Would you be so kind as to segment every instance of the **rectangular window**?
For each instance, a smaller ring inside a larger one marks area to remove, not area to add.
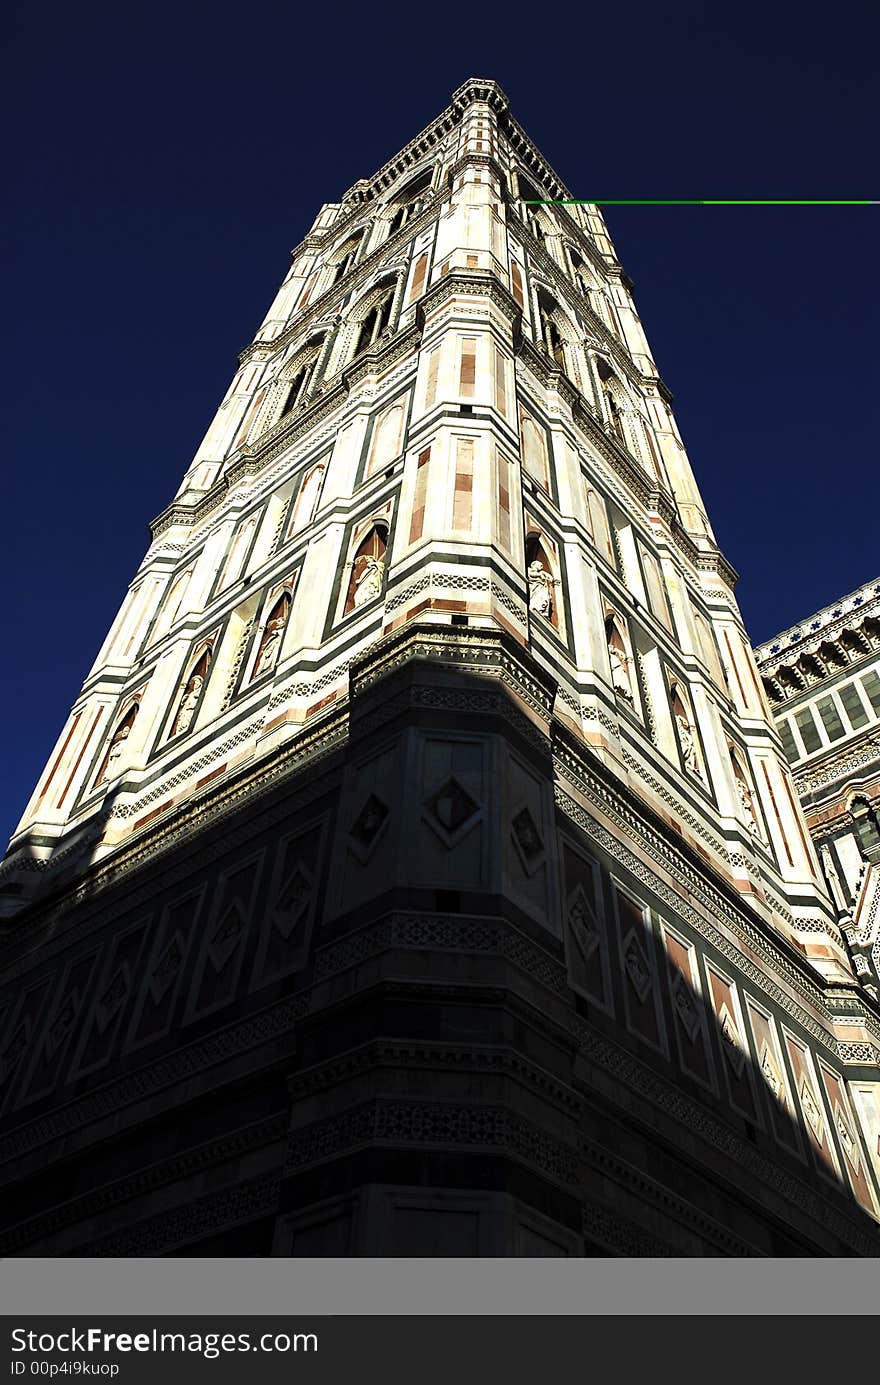
[[[427,409],[433,406],[436,397],[440,352],[441,348],[437,347],[429,354],[425,405]]]
[[[60,764],[67,750],[82,715],[82,710],[76,715],[60,750],[51,768],[48,776],[40,792],[35,808],[39,806],[48,791]]]
[[[498,530],[499,542],[503,548],[509,552],[511,543],[509,461],[498,452],[497,456],[498,478]]]
[[[264,387],[258,394],[254,400],[247,414],[243,425],[232,447],[236,448],[242,445],[248,434],[255,415],[261,403],[266,392]]]
[[[310,298],[318,276],[318,272],[316,270],[310,277],[306,283],[300,300],[298,305],[298,309],[303,309],[307,304]]]
[[[472,523],[473,505],[474,457],[474,440],[469,438],[456,439],[456,465],[454,489],[452,526],[453,530],[470,530]]]
[[[591,531],[596,548],[607,561],[616,569],[617,563],[604,499],[595,491],[590,488],[587,492],[587,504]]]
[[[839,715],[835,703],[829,695],[819,700],[817,704],[818,711],[830,740],[834,741],[845,735],[845,729]]]
[[[407,302],[411,303],[423,294],[428,262],[427,255],[422,254],[418,259],[416,263],[412,283]]]
[[[641,552],[643,563],[649,604],[655,616],[671,630],[671,618],[665,583],[659,563],[652,554],[642,547]]]
[[[460,381],[459,391],[462,396],[473,397],[475,392],[476,353],[476,338],[462,338]]]
[[[737,661],[728,631],[724,628],[723,633],[729,657],[730,663],[730,667],[734,675],[743,705],[747,710],[749,705],[740,674]]]
[[[495,406],[502,416],[506,416],[505,364],[504,355],[496,345],[495,350]]]
[[[430,460],[431,450],[428,448],[419,454],[418,460],[409,537],[409,542],[413,543],[420,539],[423,533],[428,471],[428,465]]]
[[[795,714],[795,721],[801,736],[803,743],[808,754],[815,752],[821,748],[822,742],[810,708],[803,708]]]
[[[136,654],[139,646],[136,641],[141,632],[152,605],[150,598],[155,592],[159,583],[155,581],[149,584],[146,580],[137,591],[137,599],[139,604],[136,617],[131,618],[129,639],[123,652],[123,657]]]
[[[523,280],[519,269],[516,263],[511,263],[511,282],[512,292],[514,299],[520,308],[524,308],[524,303]]]
[[[861,681],[864,691],[868,697],[875,713],[880,717],[880,675],[876,671],[872,671],[863,677]]]
[[[790,764],[795,763],[800,757],[800,753],[796,745],[789,721],[785,719],[778,724],[778,730],[782,741],[784,752]]]
[[[778,808],[770,777],[767,763],[762,759],[760,763],[768,795],[772,809],[772,818],[778,826],[782,840],[789,866],[793,868],[794,862],[782,818]]]
[[[710,674],[718,686],[723,690],[727,687],[722,668],[719,654],[711,628],[709,623],[691,602],[698,638],[698,645],[701,655],[709,670]]]
[[[521,404],[520,409],[520,428],[523,469],[547,491],[548,488],[547,443],[545,431]]]
[[[60,809],[65,798],[73,782],[82,759],[100,719],[106,708],[102,705],[97,710],[89,728],[66,783],[56,804],[56,809]]]
[[[854,730],[860,729],[868,722],[869,717],[859,695],[855,684],[851,683],[838,690],[839,695],[848,719]]]

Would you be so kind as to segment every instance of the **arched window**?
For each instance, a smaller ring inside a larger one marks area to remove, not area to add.
[[[354,264],[364,235],[363,228],[345,241],[333,254],[331,261],[333,273],[328,285],[330,287],[340,281]]]
[[[425,194],[429,191],[433,171],[429,169],[408,184],[393,200],[391,205],[393,209],[389,225],[389,235],[393,235],[404,227],[421,209],[425,201]]]
[[[611,680],[615,691],[634,707],[635,704],[633,685],[632,660],[627,642],[622,632],[622,625],[613,613],[608,613],[605,624],[605,633],[611,671]]]
[[[539,343],[550,359],[558,366],[580,387],[581,380],[574,343],[575,333],[571,323],[557,301],[544,289],[539,289],[537,294],[538,310],[537,334],[539,338]]]
[[[853,820],[856,839],[863,858],[871,863],[880,863],[880,825],[878,825],[878,814],[866,796],[858,795],[851,800],[848,810]]]
[[[354,555],[344,609],[345,614],[371,603],[381,595],[384,588],[388,531],[385,524],[380,521],[372,525],[365,537],[357,548]]]
[[[625,434],[621,407],[617,398],[612,390],[606,388],[606,400],[612,427],[620,442],[625,446],[627,441]]]
[[[597,369],[602,385],[602,389],[609,420],[614,431],[619,440],[624,446],[628,446],[623,419],[623,410],[625,397],[623,389],[612,369],[601,356],[597,356],[596,361]]]
[[[394,294],[394,285],[386,287],[382,294],[361,320],[355,340],[352,359],[356,357],[362,352],[374,346],[390,323]]]
[[[554,566],[542,542],[541,535],[533,531],[527,538],[525,546],[526,573],[528,585],[528,601],[530,613],[536,614],[547,620],[555,629],[559,629],[559,599],[557,593],[558,579],[554,574]]]
[[[593,277],[579,253],[569,245],[567,249],[573,277],[575,285],[587,300],[589,305],[592,301],[590,296],[594,283]]]
[[[170,733],[170,739],[180,735],[188,730],[193,720],[202,697],[212,655],[211,646],[207,646],[191,669],[182,686]]]
[[[126,741],[130,734],[139,707],[137,700],[119,722],[110,740],[94,782],[96,786],[104,781],[114,778],[121,770],[124,750]]]
[[[567,364],[562,336],[554,317],[557,307],[555,301],[541,289],[538,293],[539,318],[542,343],[547,353],[561,368],[565,369]]]
[[[292,602],[290,592],[284,591],[273,606],[264,627],[257,651],[252,674],[252,681],[271,671],[277,662],[280,652],[282,640],[289,616]]]
[[[540,202],[544,200],[541,193],[530,180],[519,172],[518,177],[519,193],[523,206],[522,210],[526,224],[534,238],[539,242],[543,242],[547,234],[555,229],[552,219],[543,207],[527,204]]]
[[[287,381],[287,389],[280,415],[285,416],[306,402],[310,391],[315,381],[315,372],[324,339],[319,339],[310,345],[300,358],[295,361]]]

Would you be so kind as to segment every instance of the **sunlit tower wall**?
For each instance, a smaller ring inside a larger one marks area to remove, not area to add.
[[[576,204],[488,80],[470,80],[435,121],[377,173],[320,210],[166,511],[27,806],[0,871],[8,997],[0,1028],[4,1146],[9,1180],[31,1191],[13,1210],[5,1253],[437,1254],[877,1254],[880,1009],[858,977],[820,870],[734,596],[735,574],[719,550],[625,275],[597,206]],[[173,1129],[184,1151],[157,1174],[152,1163]],[[123,1144],[129,1191],[114,1203]],[[100,1116],[113,1091],[113,1133]]]

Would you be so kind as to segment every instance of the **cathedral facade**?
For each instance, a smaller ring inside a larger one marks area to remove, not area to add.
[[[805,823],[779,728],[734,599],[735,574],[719,550],[624,273],[598,208],[578,204],[514,118],[498,85],[475,78],[392,161],[319,211],[172,501],[153,524],[150,544],[0,866],[0,1171],[5,1193],[0,1253],[7,1255],[410,1255],[529,1256],[876,1255],[880,1249],[880,1005]]]

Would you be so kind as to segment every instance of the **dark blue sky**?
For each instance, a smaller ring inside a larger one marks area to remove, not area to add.
[[[516,116],[578,197],[880,197],[876,150],[878,10],[873,4],[669,4],[425,7],[397,4],[305,8],[291,2],[19,3],[4,23],[2,96],[8,206],[2,598],[7,616],[1,722],[7,733],[0,797],[0,837],[8,839],[147,544],[148,522],[168,503],[234,371],[236,353],[251,339],[316,209],[379,166],[436,115],[468,75],[491,76],[506,89]],[[741,576],[738,598],[756,644],[880,573],[876,544],[877,255],[880,208],[627,208],[608,210],[609,224],[662,373],[675,395],[677,416],[720,543]]]

